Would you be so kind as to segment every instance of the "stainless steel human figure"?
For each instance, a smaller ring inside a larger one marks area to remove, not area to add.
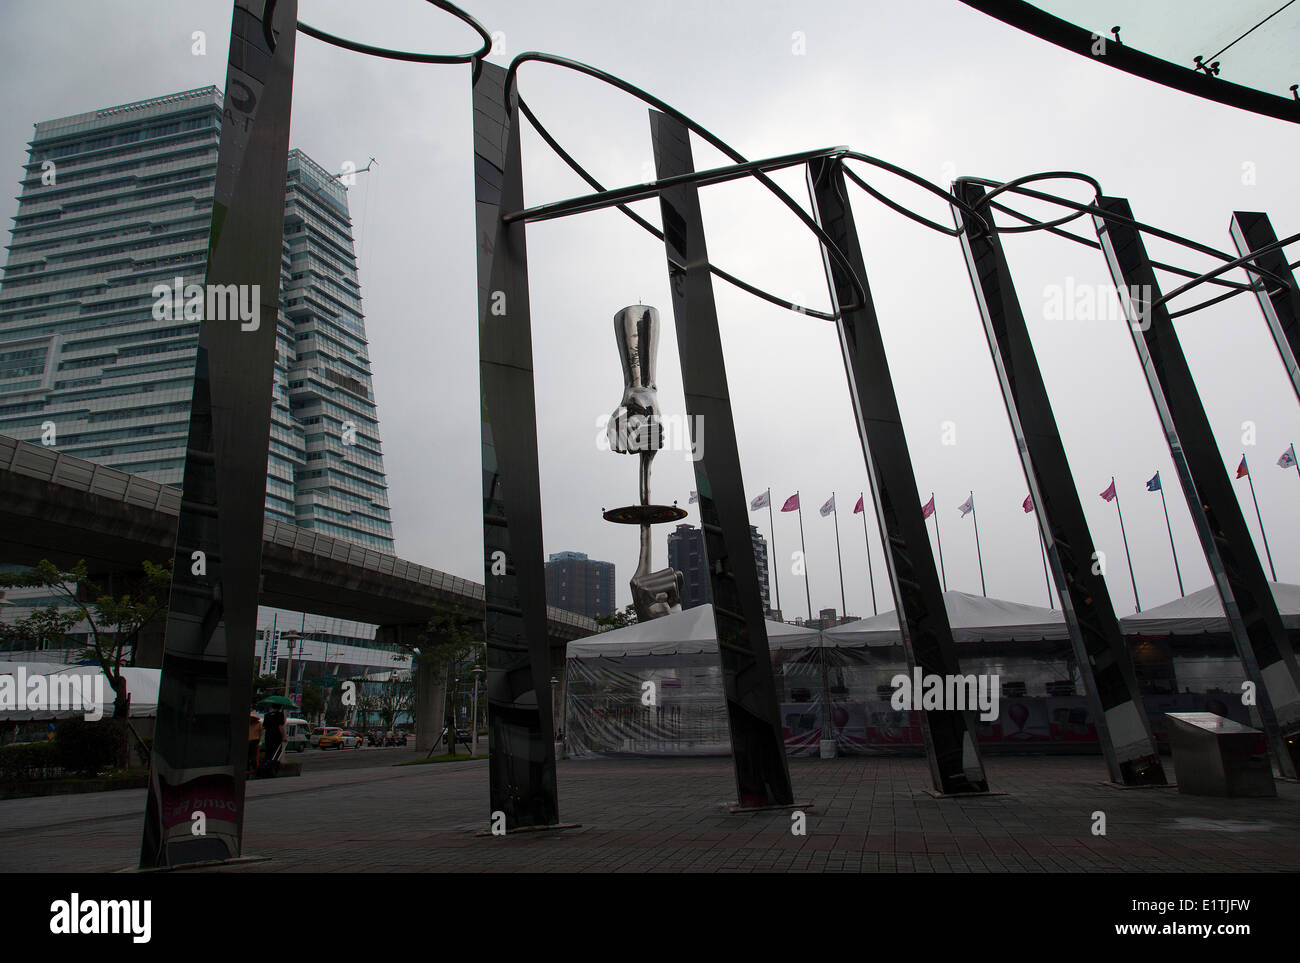
[[[651,525],[686,516],[683,510],[650,504],[650,477],[652,460],[663,445],[655,375],[660,320],[656,308],[638,304],[621,310],[614,315],[614,329],[624,372],[624,392],[622,400],[612,415],[607,429],[611,450],[624,454],[638,454],[640,463],[640,505],[605,514],[609,520],[638,524],[640,529],[640,553],[638,566],[630,583],[634,604],[639,620],[644,621],[680,611],[683,575],[670,567],[652,571]]]

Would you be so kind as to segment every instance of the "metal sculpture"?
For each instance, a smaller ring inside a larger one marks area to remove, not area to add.
[[[609,522],[638,525],[640,537],[639,563],[630,584],[638,620],[643,622],[681,610],[683,575],[670,567],[653,572],[651,534],[653,524],[676,521],[686,517],[686,511],[675,506],[657,506],[650,503],[651,463],[663,444],[655,371],[660,321],[656,308],[637,304],[620,310],[614,317],[614,329],[624,375],[624,392],[620,404],[612,414],[607,431],[611,451],[639,455],[640,499],[637,505],[606,511],[603,517]]]
[[[517,412],[534,410],[525,236],[526,222],[614,207],[666,244],[689,416],[708,415],[710,444],[695,467],[727,686],[741,804],[780,804],[791,799],[750,544],[711,281],[714,276],[774,305],[838,325],[857,412],[882,529],[899,542],[886,556],[891,584],[918,662],[949,670],[957,666],[923,531],[915,531],[915,486],[899,469],[871,466],[880,445],[905,463],[906,446],[878,440],[899,430],[864,423],[887,405],[888,362],[876,341],[870,295],[845,191],[849,182],[898,214],[969,245],[998,234],[1040,231],[1104,251],[1118,280],[1144,282],[1156,268],[1191,279],[1153,303],[1159,334],[1134,340],[1143,359],[1180,360],[1170,320],[1248,291],[1258,293],[1294,383],[1296,286],[1282,250],[1300,235],[1277,240],[1238,214],[1239,258],[1132,218],[1125,203],[1103,197],[1085,204],[1025,186],[1031,182],[1066,177],[1097,183],[1074,172],[1049,172],[996,183],[980,198],[949,192],[887,161],[840,147],[750,161],[711,132],[646,91],[595,67],[536,51],[519,55],[506,70],[486,62],[493,38],[474,18],[446,0],[428,0],[473,27],[483,42],[473,54],[420,54],[359,44],[298,22],[298,29],[315,39],[370,56],[420,63],[471,65],[473,80],[483,459],[485,604],[492,741],[491,804],[512,829],[558,822],[549,680],[559,653],[547,649],[536,435]],[[240,760],[251,654],[262,496],[246,479],[263,471],[266,453],[248,433],[268,417],[271,363],[267,337],[235,339],[205,324],[200,345],[177,557],[143,864],[238,854],[243,800]],[[291,0],[238,0],[236,7],[208,282],[252,283],[260,279],[267,309],[275,310],[296,4]],[[1220,496],[1223,468],[1197,423],[1199,404],[1190,374],[1176,372],[1177,396],[1147,368],[1154,398],[1174,443],[1170,405],[1195,451],[1174,458],[1250,676],[1266,694],[1264,727],[1283,771],[1295,772],[1290,739],[1300,713],[1295,664],[1247,531]],[[698,210],[701,186],[752,177],[791,211],[821,245],[834,304],[829,312],[798,305],[709,262]],[[572,70],[628,93],[650,106],[659,177],[654,183],[607,190],[554,139],[516,90],[517,72],[527,62]],[[172,759],[210,759],[232,812],[226,835],[203,846],[180,839],[179,807]],[[595,193],[534,208],[523,208],[519,121],[521,115]],[[932,717],[927,752],[940,791],[979,789],[984,785],[968,719]],[[871,185],[849,162],[888,171],[939,197],[960,214],[952,229],[899,204]],[[1143,234],[1181,243],[1224,263],[1202,274],[1145,258]],[[773,181],[768,172],[806,164],[818,215],[811,215]],[[1010,194],[1060,205],[1067,214],[1041,222],[1004,204]],[[695,172],[687,132],[723,152],[729,166]],[[1228,291],[1178,311],[1169,310],[1169,300],[1205,283]],[[630,201],[659,197],[663,231],[629,209]],[[1066,223],[1091,215],[1099,242],[1065,230]],[[197,550],[213,555],[206,579],[186,576]],[[1052,539],[1081,542],[1047,512]],[[1211,492],[1215,516],[1200,513],[1202,492]],[[1247,284],[1221,276],[1239,267],[1249,274]],[[1064,480],[1036,493],[1051,503]],[[228,434],[236,419],[243,430],[237,447]],[[994,210],[1022,223],[993,224]],[[1057,552],[1056,577],[1069,583]],[[1112,639],[1101,655],[1118,659]],[[1115,684],[1122,703],[1132,686]],[[258,186],[239,172],[258,170]]]

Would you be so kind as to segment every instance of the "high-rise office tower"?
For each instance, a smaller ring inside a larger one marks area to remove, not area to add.
[[[615,610],[615,567],[613,563],[589,559],[585,553],[561,552],[549,556],[545,566],[547,601],[549,605],[594,618],[611,615]]]
[[[182,479],[199,321],[159,309],[161,285],[203,283],[223,104],[219,90],[209,87],[37,123],[21,182],[21,194],[0,291],[0,432],[176,486]],[[394,546],[345,185],[296,149],[289,156],[276,362],[266,501],[267,516],[391,553]]]
[[[711,589],[702,531],[691,524],[678,524],[668,536],[668,565],[683,573],[682,605],[685,610],[711,601]],[[768,555],[766,538],[752,525],[750,529],[764,612],[771,612],[769,592]]]

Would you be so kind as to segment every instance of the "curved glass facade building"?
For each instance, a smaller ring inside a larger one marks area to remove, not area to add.
[[[181,484],[199,322],[155,313],[156,285],[203,283],[223,99],[214,86],[37,123],[20,183],[21,191],[0,291],[0,432],[165,483]],[[394,549],[377,412],[374,401],[346,186],[302,152],[293,150],[288,168],[276,366],[266,501],[266,515],[391,554]]]

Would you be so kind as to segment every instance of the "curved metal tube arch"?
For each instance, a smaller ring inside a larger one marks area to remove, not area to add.
[[[1240,283],[1219,276],[1235,267],[1285,288],[1287,280],[1250,262],[1261,252],[1238,258],[1187,237],[1054,194],[1028,189],[1023,185],[1043,180],[1072,179],[1089,184],[1097,198],[1104,193],[1098,180],[1082,172],[1064,171],[1032,173],[1007,181],[971,176],[956,179],[990,188],[978,207],[1001,211],[1025,223],[1005,227],[916,173],[867,154],[843,148],[833,151],[846,177],[875,200],[919,224],[949,237],[960,237],[965,228],[949,228],[897,202],[871,185],[845,162],[859,161],[903,178],[968,213],[979,230],[1009,234],[1045,231],[1097,250],[1100,244],[1060,228],[1084,215],[1099,216],[1226,262],[1212,271],[1201,273],[1161,262],[1152,262],[1154,267],[1191,279],[1160,299],[1161,304],[1204,283],[1232,290],[1172,314],[1177,318],[1257,288],[1260,282]],[[609,72],[572,59],[537,51],[524,51],[510,62],[505,83],[507,96],[515,94],[521,112],[552,150],[597,193],[541,206],[556,209],[545,216],[558,217],[613,205],[657,239],[663,240],[662,231],[626,206],[627,201],[609,196],[635,192],[634,188],[608,189],[562,147],[516,90],[519,67],[531,61],[576,71],[607,84],[672,117],[745,170],[724,178],[753,177],[787,207],[847,272],[858,300],[866,300],[865,281],[852,270],[846,257],[817,224],[810,214],[766,174],[761,162],[752,162],[708,129],[653,94]],[[425,0],[430,4],[451,14],[474,29],[484,42],[474,53],[458,55],[429,54],[392,50],[341,38],[298,20],[297,30],[323,42],[369,56],[408,62],[440,64],[470,64],[476,73],[483,58],[491,52],[492,36],[471,14],[446,0]],[[800,305],[751,284],[710,262],[709,271],[722,280],[776,306],[823,320],[834,320],[838,315]],[[1070,213],[1047,221],[1036,219],[995,200],[1002,193],[1013,193],[1069,208]],[[1267,250],[1281,249],[1300,240],[1300,233],[1274,243]],[[540,211],[541,207],[509,214],[514,220]],[[789,157],[825,156],[827,151],[815,151]],[[706,183],[703,174],[717,171],[695,175],[695,182]]]

